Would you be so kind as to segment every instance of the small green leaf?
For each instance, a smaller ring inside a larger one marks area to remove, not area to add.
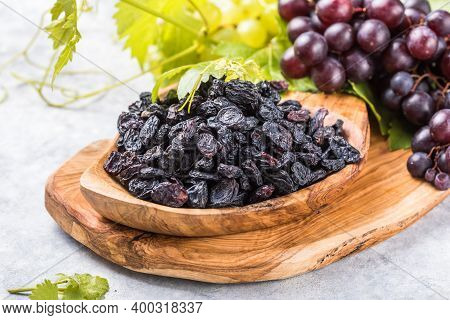
[[[52,84],[56,77],[68,62],[72,60],[73,54],[76,50],[76,44],[81,40],[81,35],[77,28],[77,5],[76,0],[57,0],[51,10],[52,18],[52,22],[45,28],[49,34],[49,38],[53,40],[53,44],[54,50],[64,45],[64,48],[61,52],[54,66],[54,70],[52,78]]]
[[[175,77],[180,74],[187,69],[191,68],[192,67],[196,65],[186,65],[176,68],[172,69],[164,73],[160,76],[158,77],[152,90],[152,99],[154,103],[158,98],[159,92],[159,91],[164,81],[169,80]]]
[[[199,77],[202,77],[202,72],[204,68],[198,67],[194,67],[196,68],[189,69],[180,79],[177,92],[179,101],[185,97],[185,96],[193,90],[196,83]],[[208,80],[207,78],[206,81]],[[196,87],[195,90],[197,89]]]
[[[58,300],[58,288],[56,284],[54,284],[49,280],[44,280],[44,282],[40,284],[36,285],[36,286],[32,291],[31,295],[28,297],[32,300]]]
[[[405,121],[396,117],[390,123],[390,129],[388,130],[389,136],[388,140],[389,148],[392,151],[400,149],[405,149],[410,148],[411,144],[412,137],[414,133],[414,128],[409,124]]]
[[[76,274],[72,277],[78,284],[81,297],[86,300],[98,300],[103,298],[105,294],[109,291],[109,285],[108,281],[104,278],[97,276],[93,276],[89,274]]]
[[[59,56],[57,62],[55,63],[53,76],[52,77],[52,83],[53,83],[56,77],[67,63],[72,60],[73,54],[76,50],[76,44],[80,39],[81,36],[78,33],[66,46],[62,51]]]
[[[71,282],[64,290],[62,298],[64,300],[83,300],[83,297],[78,284],[74,282]]]

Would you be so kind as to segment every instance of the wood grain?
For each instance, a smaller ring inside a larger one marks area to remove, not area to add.
[[[370,137],[370,133],[366,108],[362,101],[352,96],[299,93],[291,93],[287,98],[300,100],[304,107],[313,112],[323,106],[331,112],[326,119],[326,124],[332,124],[340,117],[344,122],[344,130],[350,143],[361,152],[363,159],[360,163],[347,166],[342,170],[311,186],[288,195],[256,204],[243,207],[212,209],[201,209],[173,208],[138,199],[133,196],[115,180],[104,171],[103,165],[110,152],[116,148],[113,142],[106,151],[81,177],[81,190],[86,199],[99,214],[118,223],[138,229],[162,234],[193,237],[198,236],[212,236],[239,233],[266,228],[290,222],[294,220],[304,219],[335,199],[350,183],[360,172],[366,160]]]
[[[96,212],[81,195],[79,179],[84,170],[102,154],[110,142],[104,141],[93,143],[64,164],[47,182],[45,199],[47,209],[58,224],[72,237],[106,259],[131,270],[145,273],[217,283],[251,282],[286,278],[323,267],[352,253],[362,250],[399,232],[415,222],[446,197],[450,193],[436,191],[430,184],[410,177],[404,166],[410,151],[388,152],[385,142],[378,136],[373,136],[371,143],[368,163],[360,175],[338,200],[305,219],[266,229],[238,234],[213,237],[195,238],[176,237],[143,232],[109,221]]]

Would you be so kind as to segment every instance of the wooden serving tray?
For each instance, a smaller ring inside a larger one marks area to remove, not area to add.
[[[409,177],[405,164],[410,152],[406,151],[388,152],[386,144],[380,136],[373,136],[369,153],[369,161],[357,179],[338,200],[317,213],[302,220],[266,229],[231,235],[199,238],[187,238],[142,232],[110,221],[95,212],[80,192],[80,178],[83,172],[104,153],[110,141],[98,141],[85,148],[67,162],[50,177],[46,187],[45,200],[47,209],[56,222],[72,237],[106,259],[131,270],[145,273],[217,283],[251,282],[286,278],[323,267],[352,253],[362,250],[399,232],[415,222],[446,197],[450,193],[436,191],[429,183]]]
[[[329,95],[298,92],[291,92],[286,98],[300,101],[305,109],[309,109],[313,115],[319,108],[324,107],[328,109],[329,113],[325,120],[325,125],[333,125],[338,118],[344,121],[344,133],[351,145],[361,152],[361,161],[357,163],[348,165],[341,170],[310,186],[284,196],[242,207],[193,209],[189,208],[174,208],[138,199],[131,194],[104,170],[104,164],[111,152],[116,149],[116,145],[113,141],[105,151],[83,174],[80,181],[82,194],[97,212],[106,218],[118,223],[140,230],[166,235],[195,237],[202,236],[214,236],[246,232],[275,226],[306,218],[321,208],[335,200],[350,184],[358,175],[366,162],[370,139],[370,132],[367,109],[363,101],[353,96],[338,94]]]

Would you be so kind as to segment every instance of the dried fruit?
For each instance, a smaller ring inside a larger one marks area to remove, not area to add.
[[[165,205],[173,207],[182,207],[186,203],[188,199],[188,195],[186,190],[180,184],[168,182],[163,182],[158,184],[152,189],[151,194],[151,200],[156,203]]]
[[[195,208],[205,208],[207,204],[208,200],[208,187],[206,182],[204,181],[199,181],[194,184],[189,188],[187,189],[188,197],[188,203],[190,207]]]
[[[201,84],[194,98],[190,114],[185,109],[178,111],[183,102],[178,100],[176,92],[169,92],[165,100],[151,104],[149,93],[143,93],[138,101],[130,105],[129,112],[122,113],[118,120],[119,137],[117,143],[117,151],[113,151],[105,161],[104,168],[107,173],[114,177],[136,197],[167,206],[196,208],[240,206],[260,202],[278,196],[287,194],[308,186],[343,168],[349,163],[357,163],[360,159],[360,153],[348,143],[343,134],[343,123],[340,119],[330,126],[324,126],[324,120],[329,111],[320,108],[313,116],[296,100],[287,100],[280,103],[280,93],[287,89],[282,82],[261,82],[256,85],[246,81],[234,80],[227,83],[217,78]]]

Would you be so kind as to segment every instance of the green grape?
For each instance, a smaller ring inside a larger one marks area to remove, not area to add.
[[[269,34],[270,36],[274,36],[278,35],[281,31],[281,28],[279,23],[276,17],[278,16],[277,7],[275,6],[267,6],[262,14],[260,18],[261,22]]]
[[[263,11],[263,8],[258,0],[241,0],[240,8],[242,9],[246,18],[255,18],[261,15]]]
[[[240,5],[235,4],[234,1],[227,0],[223,0],[219,7],[221,9],[222,15],[222,25],[238,24],[239,22],[245,18],[245,16],[244,11],[238,6]]]
[[[214,33],[213,38],[216,41],[221,42],[219,41],[230,42],[239,42],[240,38],[239,34],[238,33],[234,27],[225,27],[221,29]]]
[[[251,19],[247,19],[240,22],[237,28],[238,33],[242,42],[247,45],[253,48],[259,48],[263,47],[266,43],[268,35],[266,30],[263,25],[259,20]]]

